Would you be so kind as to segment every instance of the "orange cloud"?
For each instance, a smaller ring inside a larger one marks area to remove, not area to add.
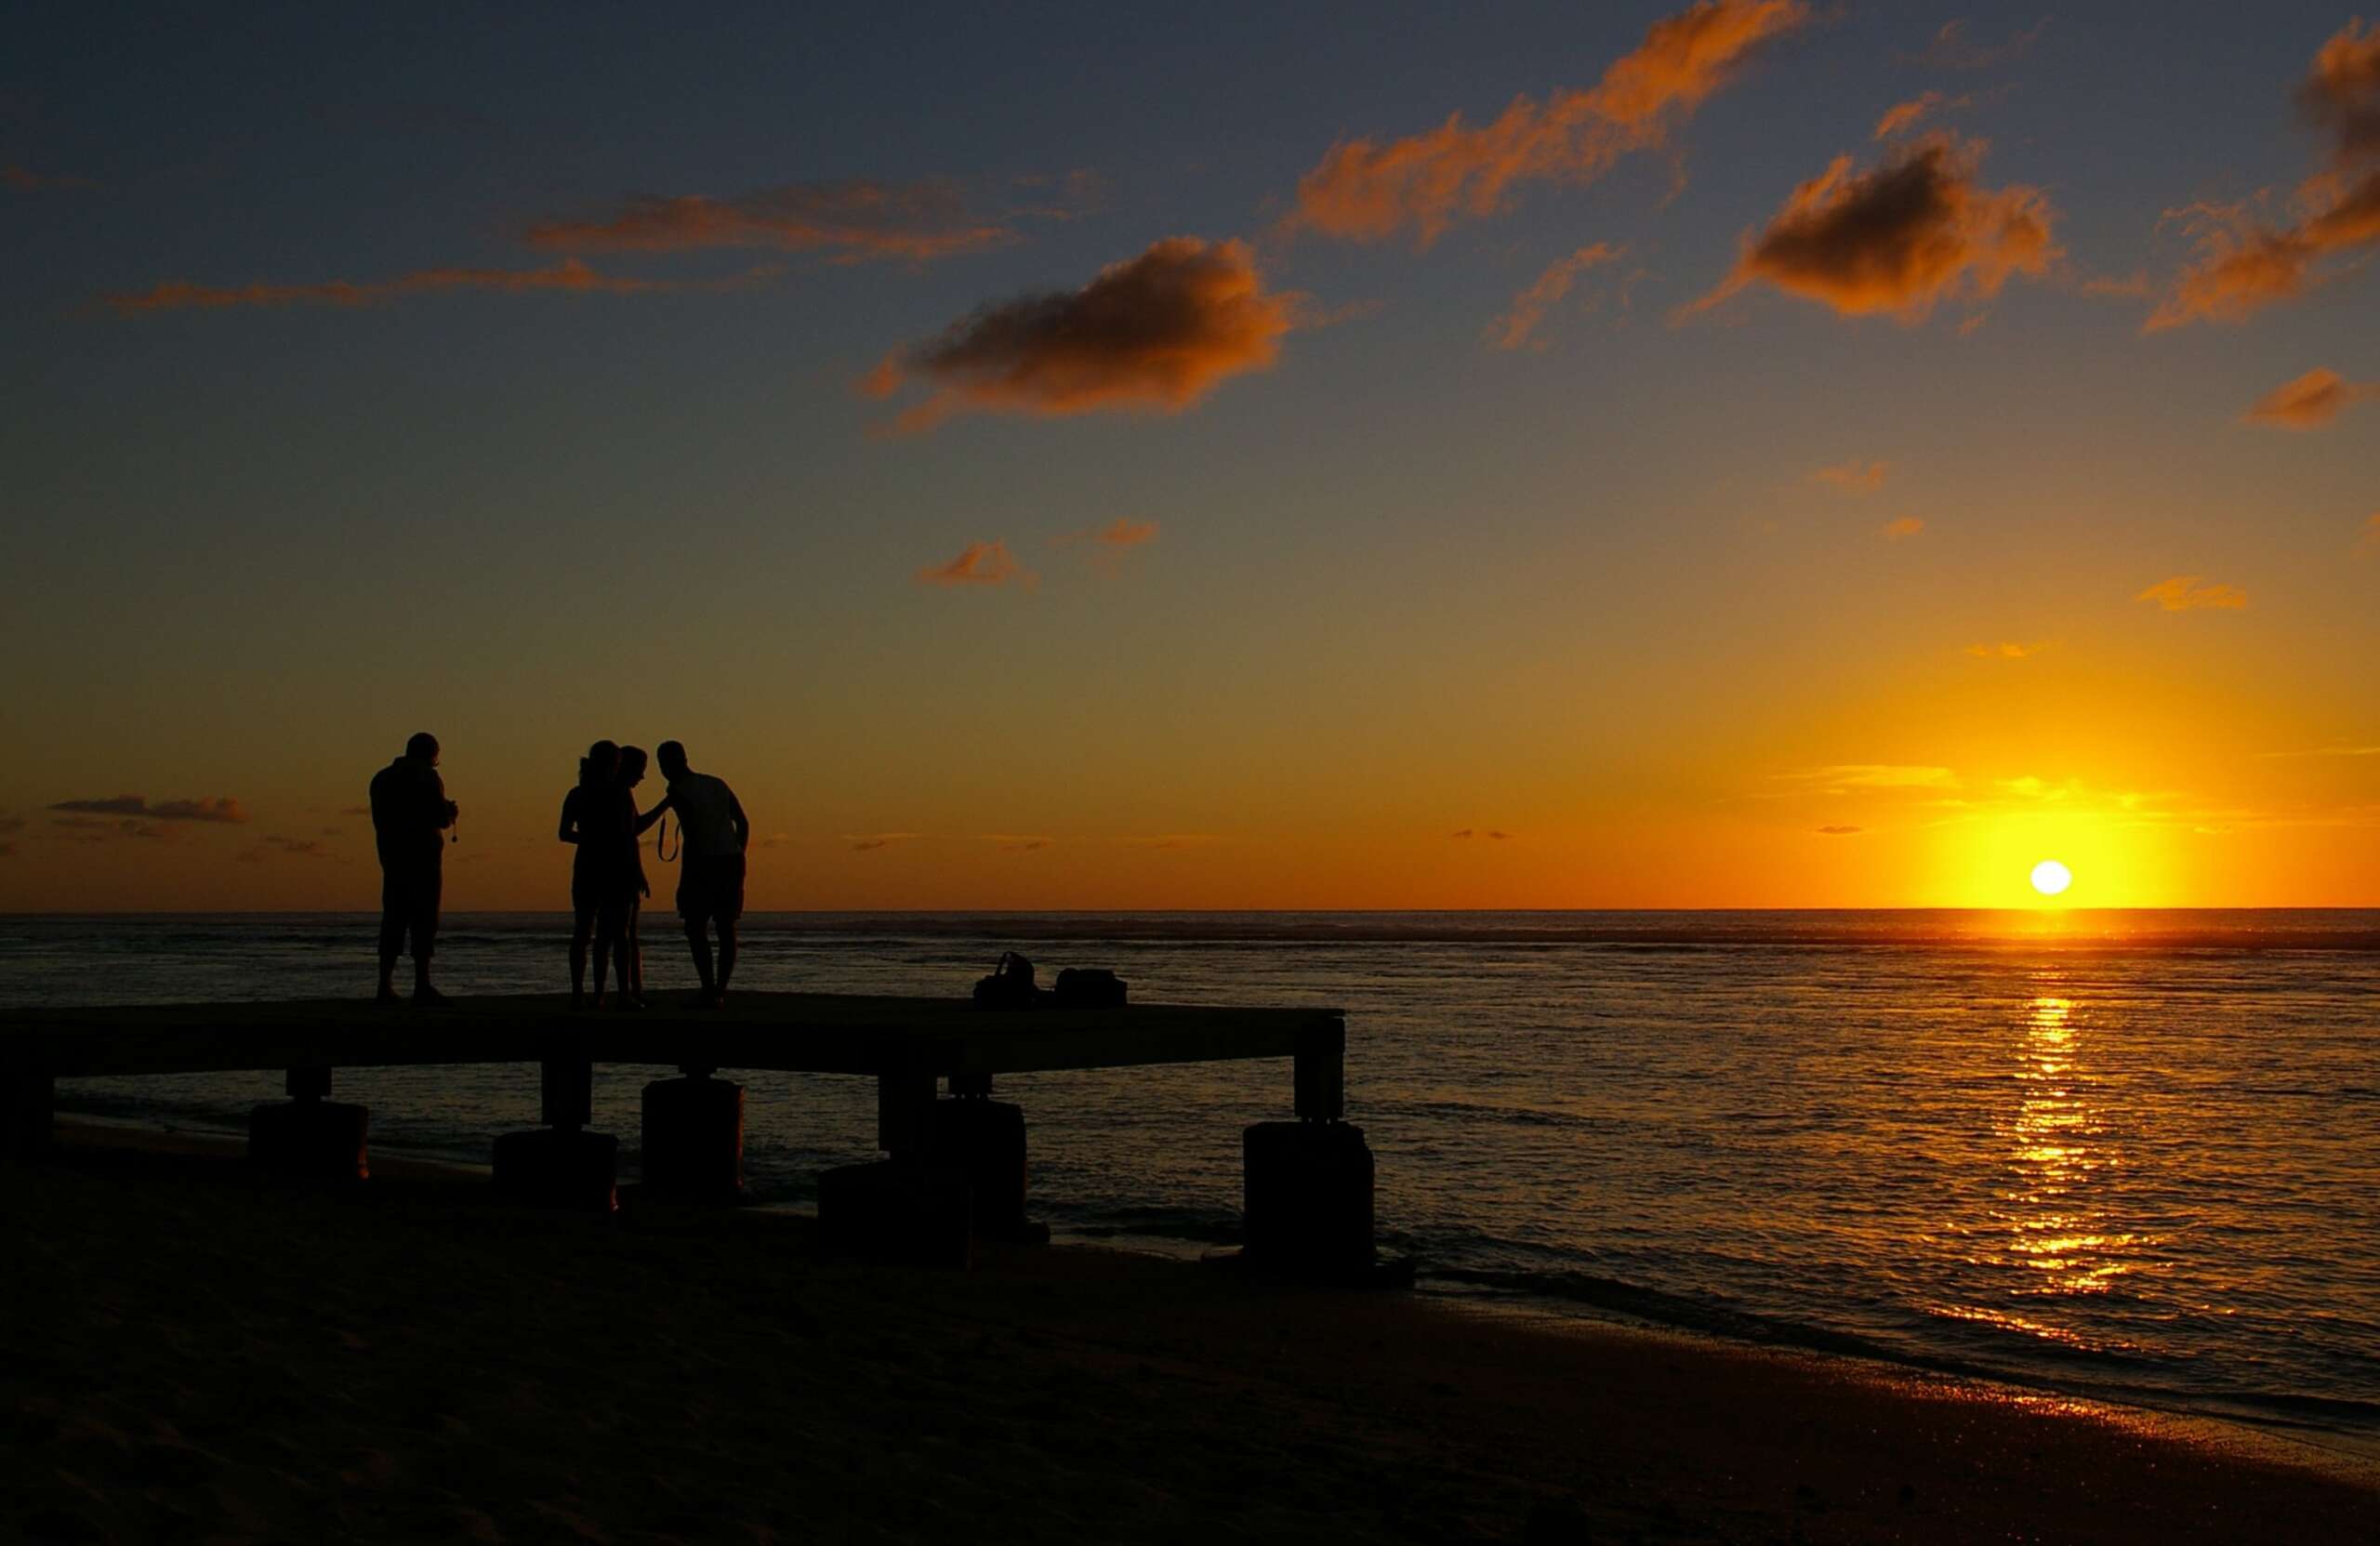
[[[1912,516],[1904,516],[1886,522],[1881,529],[1882,535],[1888,540],[1899,540],[1921,534],[1925,528],[1925,522],[1920,518]]]
[[[2368,517],[2363,524],[2360,549],[2367,553],[2380,550],[2380,511],[2375,511]]]
[[[495,269],[450,268],[418,271],[387,281],[354,283],[340,281],[292,285],[255,284],[234,288],[212,287],[183,281],[164,282],[145,292],[110,294],[103,298],[122,315],[173,310],[311,304],[364,306],[410,296],[473,289],[514,293],[539,291],[627,294],[678,288],[674,284],[600,274],[574,258],[550,267],[525,271]]]
[[[2327,425],[2346,407],[2358,401],[2380,398],[2380,383],[2351,382],[2335,371],[2319,367],[2268,392],[2247,410],[2242,421],[2297,430],[2307,430]]]
[[[1550,266],[1514,299],[1511,311],[1492,324],[1488,331],[1491,343],[1500,350],[1512,350],[1530,344],[1531,335],[1549,311],[1567,297],[1578,275],[1591,268],[1618,259],[1626,249],[1599,242],[1581,247]],[[1541,339],[1533,346],[1541,350]]]
[[[2239,609],[2247,606],[2247,596],[2243,590],[2228,584],[2201,584],[2198,575],[2181,575],[2165,579],[2135,595],[2135,601],[2154,601],[2162,610],[2171,613],[2210,609],[2222,610]]]
[[[532,246],[566,251],[611,250],[679,251],[721,247],[769,247],[797,251],[830,249],[843,261],[887,258],[924,262],[1014,240],[1011,226],[970,215],[956,185],[939,180],[905,184],[848,180],[788,185],[723,199],[696,195],[638,197],[603,215],[583,219],[547,219],[531,226],[526,238]]]
[[[1863,495],[1880,489],[1885,481],[1888,464],[1881,459],[1863,464],[1855,459],[1845,463],[1820,469],[1809,474],[1812,481],[1852,495]]]
[[[864,394],[883,399],[919,377],[935,388],[930,398],[903,411],[890,427],[894,433],[928,430],[956,414],[973,411],[1062,416],[1099,411],[1181,412],[1231,376],[1267,368],[1276,361],[1279,337],[1299,324],[1300,295],[1266,292],[1246,243],[1178,237],[1158,241],[1135,258],[1109,266],[1080,289],[1035,295],[978,309],[935,338],[889,354],[859,385]]]
[[[2016,641],[2003,641],[1997,644],[1978,644],[1967,646],[1964,653],[1974,657],[1990,659],[2024,659],[2039,653],[2040,645],[2030,646]]]
[[[1118,516],[1104,527],[1064,534],[1051,539],[1053,546],[1063,546],[1088,543],[1108,550],[1125,550],[1153,543],[1158,538],[1159,523],[1155,521],[1136,521]]]
[[[2309,117],[2335,135],[2337,158],[2343,165],[2380,152],[2380,22],[2368,25],[2357,19],[2327,40],[2317,53],[2310,74],[2298,89],[2298,100]]]
[[[919,585],[951,588],[973,586],[996,586],[1012,582],[1029,587],[1038,577],[1016,561],[1003,540],[969,543],[957,558],[942,565],[930,565],[918,571],[914,577]]]
[[[2380,28],[2352,21],[2320,46],[2296,97],[2308,116],[2334,136],[2334,171],[2309,178],[2297,192],[2298,219],[2276,231],[2255,222],[2241,209],[2197,206],[2181,213],[2198,238],[2199,258],[2179,275],[2167,297],[2143,326],[2150,333],[2203,320],[2237,322],[2268,305],[2293,299],[2341,275],[2342,268],[2326,260],[2380,244],[2380,168],[2371,165],[2380,154]]]
[[[1869,172],[1854,174],[1850,157],[1838,157],[1822,176],[1800,185],[1764,231],[1749,237],[1735,270],[1715,291],[1680,311],[1687,316],[1723,302],[1759,280],[1821,303],[1847,316],[1888,312],[1906,324],[1923,320],[1939,299],[1960,297],[1989,300],[2014,272],[2040,276],[2063,255],[2051,235],[2056,215],[2040,190],[2017,184],[1993,192],[1977,187],[1976,176],[1984,147],[1938,134]]]
[[[889,832],[885,833],[856,835],[846,834],[845,839],[853,852],[869,852],[886,848],[895,843],[915,839],[922,835],[915,832]]]
[[[165,800],[152,806],[139,795],[120,795],[115,797],[73,799],[56,802],[47,808],[54,811],[150,820],[241,824],[249,819],[238,800],[231,796]]]
[[[1819,835],[1839,836],[1858,835],[1865,829],[1857,826],[1845,825],[1826,825],[1815,829]]]
[[[1299,182],[1298,207],[1286,225],[1350,240],[1375,242],[1409,229],[1425,247],[1459,218],[1487,217],[1502,209],[1514,185],[1532,180],[1592,181],[1625,153],[1659,144],[1673,121],[1689,114],[1760,45],[1805,25],[1814,14],[1806,0],[1703,0],[1653,25],[1638,48],[1611,64],[1593,88],[1556,92],[1542,105],[1522,95],[1493,122],[1474,129],[1457,113],[1435,130],[1381,144],[1366,139],[1342,140]]]

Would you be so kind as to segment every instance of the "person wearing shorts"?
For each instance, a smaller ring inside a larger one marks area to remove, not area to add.
[[[396,959],[409,945],[415,968],[414,1003],[427,1008],[446,1002],[430,983],[430,966],[442,897],[444,831],[455,824],[458,807],[446,798],[437,766],[441,749],[435,737],[424,732],[409,738],[404,754],[374,776],[368,790],[378,860],[383,871],[383,917],[378,938],[378,1001],[398,1002],[392,980]]]
[[[737,956],[736,923],[742,913],[750,825],[735,795],[723,780],[691,770],[682,745],[673,739],[658,746],[654,757],[668,785],[668,796],[654,813],[667,810],[679,818],[682,846],[677,904],[700,981],[699,1006],[715,1008],[723,1001]],[[715,968],[709,933],[715,929],[718,944]]]

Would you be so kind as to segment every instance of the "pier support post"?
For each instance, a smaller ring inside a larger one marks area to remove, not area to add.
[[[1245,1256],[1251,1263],[1303,1275],[1356,1276],[1369,1271],[1373,1262],[1375,1164],[1361,1128],[1337,1120],[1257,1123],[1246,1129],[1243,1136]]]
[[[47,1154],[54,1145],[55,1078],[47,1073],[12,1072],[0,1076],[0,1155],[17,1158],[38,1158]]]
[[[711,1067],[691,1065],[681,1068],[682,1077],[649,1082],[642,1090],[641,1123],[642,1176],[648,1189],[690,1200],[733,1202],[741,1197],[743,1183],[744,1086],[714,1077]]]
[[[292,1176],[351,1182],[368,1179],[368,1108],[361,1104],[330,1101],[333,1070],[327,1066],[290,1067],[284,1082],[288,1100],[257,1105],[250,1114],[246,1156],[258,1168]]]
[[[964,1172],[941,1162],[934,1151],[936,1080],[930,1067],[898,1066],[878,1075],[879,1145],[889,1156],[880,1162],[831,1169],[820,1175],[818,1206],[822,1240],[829,1247],[878,1260],[915,1265],[969,1268],[972,1251],[972,1189]]]
[[[935,1164],[959,1171],[967,1179],[972,1195],[972,1227],[978,1238],[1041,1244],[1049,1240],[1048,1227],[1025,1217],[1028,1179],[1026,1128],[1021,1105],[990,1100],[990,1076],[952,1075],[948,1080],[952,1098],[934,1103],[930,1149]]]
[[[608,1213],[616,1211],[617,1141],[611,1136],[584,1130],[591,1117],[592,1063],[575,1051],[546,1058],[541,1064],[541,1105],[547,1127],[505,1134],[497,1139],[494,1152],[495,1183],[498,1196],[523,1204]]]

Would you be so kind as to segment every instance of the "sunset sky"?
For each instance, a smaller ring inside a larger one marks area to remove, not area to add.
[[[681,739],[754,816],[756,908],[1823,906],[2022,905],[2036,860],[2070,865],[2069,905],[2380,905],[2380,31],[2338,4],[2075,5],[2044,11],[1807,0],[1522,7],[804,7],[179,12],[40,6],[18,14],[0,57],[0,505],[8,515],[0,910],[372,907],[377,902],[364,785],[416,729],[435,732],[462,822],[446,873],[449,909],[564,907],[569,863],[553,819],[587,741]]]

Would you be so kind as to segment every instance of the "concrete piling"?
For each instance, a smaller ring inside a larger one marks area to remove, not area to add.
[[[688,1067],[681,1077],[649,1082],[642,1091],[641,1122],[642,1176],[647,1188],[686,1200],[733,1202],[741,1197],[743,1183],[744,1086],[710,1077],[710,1069]]]
[[[284,1086],[288,1100],[257,1105],[250,1113],[246,1156],[257,1167],[290,1176],[350,1182],[368,1179],[368,1108],[361,1104],[329,1101],[333,1072],[328,1066],[299,1066],[287,1069]]]
[[[1243,1130],[1245,1254],[1250,1263],[1302,1275],[1342,1276],[1366,1273],[1373,1263],[1374,1160],[1360,1128],[1339,1120],[1256,1123]]]
[[[930,1149],[935,1163],[965,1176],[971,1191],[973,1229],[979,1238],[1046,1242],[1048,1228],[1029,1222],[1025,1217],[1028,1174],[1025,1125],[1021,1106],[958,1091],[961,1080],[953,1077],[955,1098],[934,1103]]]
[[[583,1130],[591,1118],[592,1064],[584,1056],[549,1056],[541,1064],[541,1106],[547,1127],[504,1134],[494,1145],[494,1181],[498,1196],[522,1204],[609,1214],[616,1210],[617,1141],[613,1137]]]

